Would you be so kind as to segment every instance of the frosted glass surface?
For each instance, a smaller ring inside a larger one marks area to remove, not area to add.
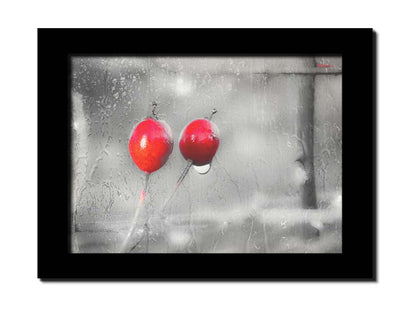
[[[173,151],[165,165],[150,175],[146,199],[137,220],[138,224],[132,239],[138,245],[130,252],[231,253],[342,253],[342,61],[340,57],[143,57],[73,57],[72,62],[72,253],[113,253],[118,251],[133,219],[145,178],[144,174],[134,163],[129,155],[128,142],[133,128],[146,117],[151,115],[152,102],[157,102],[157,115],[171,126],[174,142]],[[213,107],[218,111],[212,119],[220,130],[220,145],[206,175],[191,168],[166,209],[161,208],[173,191],[177,180],[187,163],[180,153],[178,145],[181,129],[193,119],[208,117]]]

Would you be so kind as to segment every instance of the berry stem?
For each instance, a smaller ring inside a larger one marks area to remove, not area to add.
[[[176,193],[177,190],[181,184],[188,173],[193,163],[193,161],[192,160],[188,160],[188,162],[186,166],[179,177],[176,184],[173,192],[166,202],[165,203],[162,208],[161,211],[164,212],[173,198]],[[171,211],[170,212],[171,214]]]
[[[214,107],[211,112],[211,114],[209,118],[208,119],[208,120],[212,120],[213,115],[218,112],[217,111]]]
[[[141,208],[144,203],[149,182],[149,178],[150,174],[146,172],[145,177],[144,186],[139,199],[138,205],[129,230],[127,235],[124,240],[120,251],[121,253],[125,253],[127,251],[127,247],[131,237],[137,226],[138,217],[141,210]],[[146,223],[146,228],[148,231],[147,225]]]
[[[153,101],[152,104],[152,109],[151,113],[152,115],[151,117],[157,120],[159,120],[159,119],[156,112],[157,105],[158,105],[156,101]]]
[[[181,184],[188,173],[193,163],[192,160],[188,160],[187,166],[184,169],[179,177],[175,186],[174,190],[168,199],[163,205],[160,211],[163,214],[162,219],[166,219],[166,215],[164,213],[165,210],[169,205],[173,198],[176,193],[177,190]],[[149,237],[148,236],[148,227],[147,222],[148,224],[148,217],[147,220],[145,224],[146,236],[146,252],[148,252]],[[132,251],[141,243],[145,236],[143,234],[138,241],[128,250],[129,254]],[[170,216],[171,212],[170,210],[169,214]]]

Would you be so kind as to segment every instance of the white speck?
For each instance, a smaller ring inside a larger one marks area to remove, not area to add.
[[[184,78],[181,77],[176,80],[175,91],[180,95],[185,95],[189,94],[192,90],[192,83],[189,81],[184,79]]]
[[[191,237],[189,233],[185,231],[176,230],[169,233],[169,239],[170,243],[178,247],[183,247],[190,241]]]

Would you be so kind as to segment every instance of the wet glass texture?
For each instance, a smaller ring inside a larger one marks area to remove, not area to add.
[[[131,132],[140,121],[151,115],[153,102],[157,103],[156,114],[170,125],[174,141],[173,151],[165,165],[150,175],[146,198],[137,219],[137,227],[133,234],[134,253],[152,252],[200,253],[342,253],[342,88],[342,61],[340,57],[73,57],[72,65],[72,253],[117,253],[133,220],[146,175],[132,162],[128,147]],[[194,119],[209,117],[213,107],[218,111],[211,119],[218,127],[220,134],[220,145],[210,167],[190,169],[168,206],[162,209],[187,163],[180,153],[178,144],[182,128]]]

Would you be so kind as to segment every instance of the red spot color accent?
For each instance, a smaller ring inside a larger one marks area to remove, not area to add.
[[[211,162],[218,148],[220,140],[219,139],[219,131],[216,125],[211,121],[207,119],[196,119],[189,123],[182,131],[179,147],[183,157],[187,160],[192,160],[193,164],[199,166],[205,165]]]
[[[317,64],[317,67],[333,67],[333,65],[325,64]]]
[[[140,196],[139,200],[139,204],[144,201],[146,194],[145,190],[143,189]]]
[[[162,121],[155,120],[152,118],[148,118],[139,123],[132,133],[129,143],[129,152],[135,164],[143,171],[147,173],[151,173],[161,168],[166,162],[173,149],[173,142],[171,130],[168,124]]]

